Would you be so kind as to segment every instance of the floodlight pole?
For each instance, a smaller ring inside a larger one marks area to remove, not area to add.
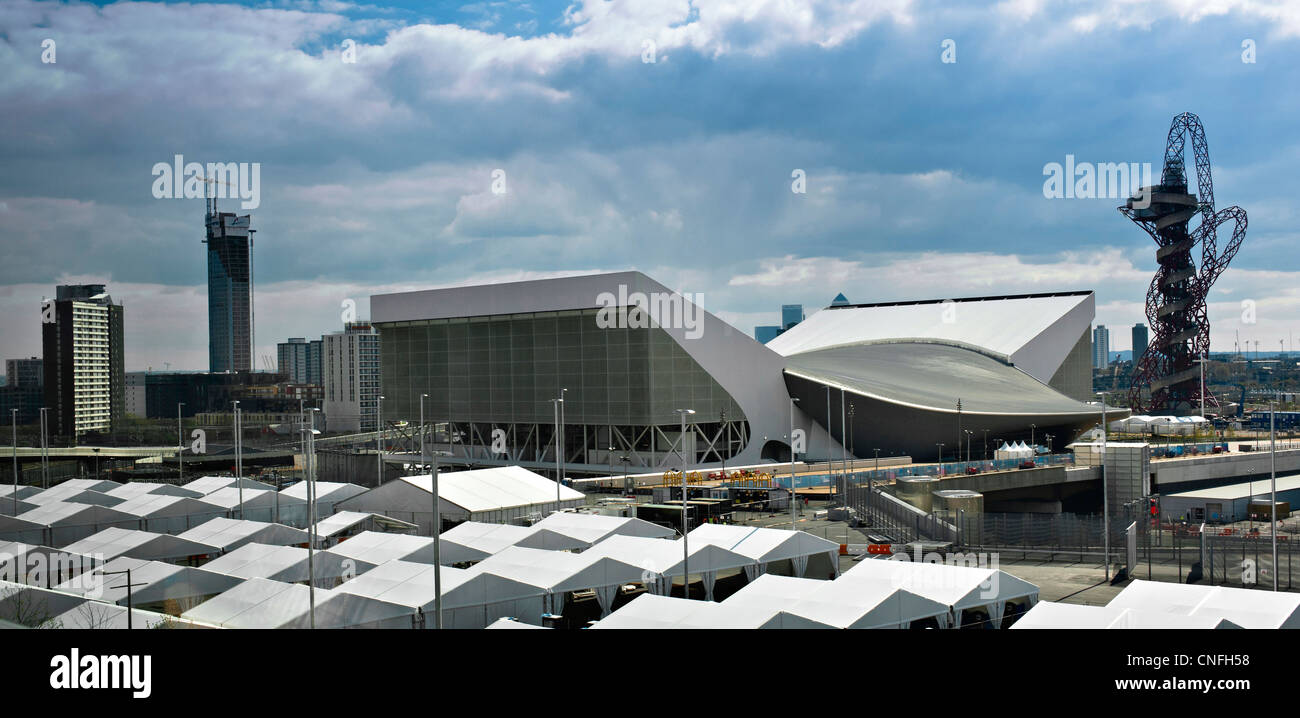
[[[182,411],[181,407],[185,405],[185,402],[178,402],[177,406],[178,408],[178,483],[183,483],[183,456],[184,442],[182,416]]]
[[[39,411],[39,419],[41,442],[41,465],[42,489],[49,489],[47,463],[47,437],[48,429],[47,418],[48,407],[41,407]]]
[[[377,456],[377,486],[382,485],[383,481],[382,455],[383,453],[383,433],[382,404],[385,397],[380,395],[377,401],[377,436],[376,440]]]
[[[796,397],[791,397],[790,406],[790,436],[791,460],[790,473],[791,479],[790,498],[792,525],[792,531],[796,530],[797,526],[797,505],[795,489],[796,485],[794,441],[793,435],[794,425],[794,404],[800,400]],[[829,432],[829,418],[828,421],[828,445],[831,440]],[[829,416],[829,386],[828,388],[828,418]]]
[[[439,478],[438,456],[452,456],[450,451],[433,451],[431,455],[431,499],[432,503],[431,534],[433,538],[434,554],[435,622],[435,629],[443,629],[443,619],[441,593],[440,521]]]
[[[238,488],[239,516],[242,521],[244,519],[243,508],[242,459],[242,435],[240,401],[236,400],[233,403],[233,417],[235,438],[237,486]]]
[[[563,401],[563,389],[561,396],[551,400],[553,407],[554,425],[555,427],[554,434],[556,457],[556,505],[555,510],[559,512],[561,501],[561,483],[563,474],[562,463],[562,440],[560,435],[561,417],[560,411]]]
[[[13,461],[13,490],[14,516],[18,515],[18,479],[19,475],[17,453],[16,449],[17,441],[17,426],[16,421],[18,409],[11,409],[13,437],[11,446]]]
[[[842,439],[841,443],[842,453],[842,464],[843,484],[845,496],[845,505],[847,508],[848,466],[847,450],[848,438],[846,423],[846,414],[845,393],[843,388],[841,388],[841,425]],[[793,447],[793,433],[791,438]]]
[[[686,480],[688,463],[687,459],[685,442],[686,424],[686,416],[696,412],[692,409],[677,409],[681,422],[680,444],[682,460],[681,483],[682,507],[683,566],[683,598],[689,598],[689,573],[688,522],[688,510]]]
[[[132,569],[128,568],[122,571],[106,572],[101,572],[102,576],[125,574],[127,579],[125,586],[127,597],[127,616],[128,630],[133,629],[133,625],[132,614],[133,610],[132,587],[139,586],[149,585],[146,583],[134,584],[131,579],[131,573]]]
[[[1271,402],[1270,413],[1270,439],[1271,503],[1270,508],[1272,557],[1273,591],[1278,591],[1278,563],[1276,507],[1276,439],[1275,424],[1276,402]],[[1280,401],[1280,396],[1276,398]]]
[[[304,457],[308,468],[306,492],[308,503],[308,525],[309,539],[308,543],[309,587],[309,614],[310,628],[315,629],[314,614],[314,554],[316,515],[316,505],[314,488],[316,468],[315,462],[314,439],[315,431],[314,427],[315,413],[319,410],[313,407],[312,411],[310,429],[307,433],[305,440],[310,446],[310,454]]]
[[[1109,548],[1110,544],[1109,525],[1108,482],[1106,467],[1108,451],[1108,430],[1106,415],[1105,392],[1096,393],[1101,397],[1102,437],[1102,444],[1101,475],[1103,486],[1103,522],[1104,544],[1105,578],[1109,583],[1110,577],[1110,555]]]

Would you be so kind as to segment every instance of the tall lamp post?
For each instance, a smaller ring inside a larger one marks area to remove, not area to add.
[[[48,407],[41,407],[39,413],[41,444],[41,466],[42,488],[49,489],[48,470],[48,445],[47,441],[48,431]]]
[[[681,429],[680,440],[682,463],[681,478],[682,516],[683,558],[683,598],[689,598],[689,553],[687,536],[689,532],[688,527],[688,496],[686,479],[687,473],[686,430],[686,417],[697,413],[692,409],[677,409],[681,422]]]
[[[800,400],[796,397],[791,397],[790,408],[790,438],[791,458],[790,473],[791,479],[790,498],[792,525],[792,531],[797,529],[797,505],[795,489],[796,485],[794,441],[793,437],[794,423],[794,404]],[[830,440],[829,427],[828,422],[828,445]],[[828,417],[829,415],[829,401],[828,403]],[[828,388],[828,398],[829,396],[829,386]]]
[[[1276,509],[1277,504],[1276,497],[1276,438],[1275,425],[1276,401],[1271,403],[1270,410],[1270,463],[1271,481],[1270,530],[1272,546],[1272,557],[1273,591],[1278,591],[1278,562]],[[1280,395],[1276,398],[1280,402]]]
[[[238,488],[239,516],[241,520],[244,519],[243,510],[242,454],[242,435],[240,401],[234,399],[233,404],[233,416],[235,440],[236,462],[236,483]]]
[[[429,451],[432,461],[430,468],[432,512],[431,519],[431,535],[434,541],[434,558],[435,618],[435,629],[443,629],[443,619],[441,595],[440,529],[441,525],[440,513],[439,478],[438,456],[452,456],[450,451]],[[428,462],[428,457],[422,457],[422,460]]]
[[[18,513],[18,484],[19,474],[17,454],[16,448],[17,444],[17,425],[16,421],[18,409],[11,409],[12,428],[13,434],[11,450],[12,450],[13,466],[13,492],[14,514],[16,517]]]
[[[848,428],[849,454],[853,456],[853,467],[850,467],[850,471],[854,470],[856,463],[856,455],[853,450],[854,436],[853,431],[854,405],[850,403],[847,411],[848,421]],[[847,512],[848,506],[848,498],[847,494],[849,486],[849,477],[846,472],[844,491],[844,507]]]
[[[382,406],[385,396],[379,395],[377,401],[377,435],[376,439],[377,461],[377,486],[383,484],[383,419]]]
[[[985,459],[986,461],[990,459],[988,451],[988,435],[989,429],[986,428],[981,430],[983,433],[983,439]]]
[[[184,441],[182,417],[182,411],[181,407],[185,406],[185,402],[178,402],[177,406],[178,408],[178,483],[183,483],[183,457]]]
[[[425,424],[424,401],[429,395],[426,393],[420,395],[420,446],[421,466],[422,470],[427,464],[425,441]]]
[[[562,409],[564,388],[559,397],[552,399],[555,427],[554,433],[555,440],[556,480],[556,497],[557,501],[556,510],[559,511],[561,500],[561,486],[563,475],[563,441],[561,433],[562,429]]]
[[[306,487],[309,533],[308,549],[309,585],[309,627],[315,629],[314,614],[315,599],[314,594],[314,551],[316,539],[316,496],[315,492],[316,470],[316,456],[314,446],[316,431],[314,427],[317,408],[311,408],[311,421],[304,440],[308,448],[304,457],[305,467],[307,471]]]
[[[1108,487],[1108,480],[1106,468],[1108,451],[1108,429],[1106,415],[1105,391],[1096,393],[1100,398],[1102,439],[1101,452],[1102,456],[1101,463],[1101,475],[1103,486],[1103,523],[1104,545],[1105,578],[1109,583],[1110,577],[1110,550]]]

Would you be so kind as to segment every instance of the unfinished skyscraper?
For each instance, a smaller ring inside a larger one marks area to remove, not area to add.
[[[252,370],[253,336],[253,289],[252,258],[253,242],[250,216],[216,211],[216,199],[208,199],[205,217],[208,265],[209,367],[210,372],[247,372]]]

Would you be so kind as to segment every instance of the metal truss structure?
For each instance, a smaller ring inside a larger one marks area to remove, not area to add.
[[[1146,316],[1153,335],[1146,352],[1138,358],[1129,392],[1129,403],[1134,412],[1188,414],[1200,408],[1202,402],[1200,372],[1195,362],[1209,355],[1209,327],[1206,298],[1210,288],[1238,251],[1247,231],[1247,212],[1236,206],[1215,212],[1210,160],[1203,126],[1196,114],[1184,113],[1175,117],[1169,129],[1160,184],[1143,189],[1118,210],[1148,233],[1156,243],[1159,268],[1146,294]],[[1191,139],[1199,198],[1189,192],[1184,155],[1186,138]],[[1217,245],[1217,230],[1231,219],[1235,225],[1230,239],[1221,252]],[[1199,226],[1189,232],[1188,222],[1198,213],[1202,216]],[[1199,269],[1194,262],[1192,251],[1199,243],[1201,250]],[[1218,407],[1213,395],[1204,396],[1205,407]]]

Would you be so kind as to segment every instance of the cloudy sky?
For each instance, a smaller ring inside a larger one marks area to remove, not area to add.
[[[1206,125],[1218,208],[1239,204],[1250,214],[1247,241],[1210,296],[1214,350],[1232,350],[1234,333],[1268,351],[1300,334],[1300,262],[1296,171],[1300,158],[1300,5],[1263,0],[1009,1],[984,5],[897,0],[616,0],[363,4],[329,1],[99,5],[6,0],[0,11],[0,357],[39,355],[39,303],[58,283],[102,281],[126,307],[128,369],[207,369],[206,269],[200,199],[155,199],[152,167],[171,160],[260,163],[260,206],[256,208],[257,354],[273,356],[276,341],[340,329],[341,304],[353,298],[364,318],[374,292],[636,268],[683,292],[703,293],[705,307],[744,330],[777,322],[781,303],[803,303],[810,314],[841,292],[857,302],[1087,289],[1098,293],[1098,321],[1114,327],[1111,349],[1126,349],[1155,266],[1153,241],[1116,211],[1119,199],[1044,198],[1044,167],[1051,162],[1160,164],[1170,119],[1183,111],[1196,112]],[[1242,301],[1255,301],[1255,322],[1243,321]],[[793,192],[796,169],[806,178],[804,193]]]

